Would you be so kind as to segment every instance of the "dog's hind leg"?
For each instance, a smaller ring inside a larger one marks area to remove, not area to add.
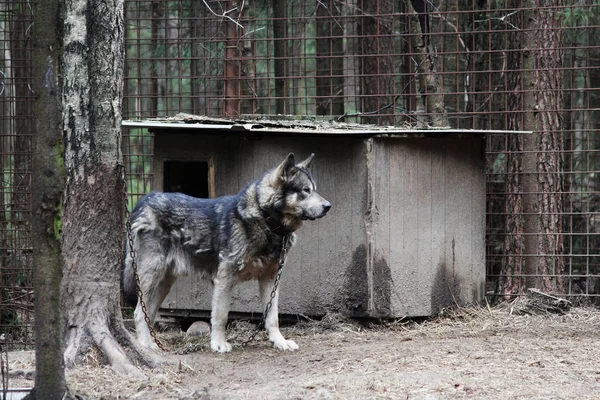
[[[211,349],[216,352],[225,353],[232,351],[232,345],[226,341],[226,327],[231,300],[231,295],[234,282],[234,278],[228,270],[230,265],[220,264],[217,275],[213,280],[213,291],[211,317]]]
[[[275,347],[281,350],[296,350],[300,347],[292,340],[286,340],[281,333],[279,329],[278,308],[278,303],[279,289],[277,289],[272,300],[271,300],[271,296],[274,286],[274,279],[270,277],[261,277],[259,281],[259,290],[263,305],[265,309],[269,301],[272,301],[271,306],[265,320],[265,328],[268,334],[269,339]]]
[[[143,299],[146,306],[146,312],[151,324],[153,324],[161,304],[168,294],[172,286],[177,278],[167,271],[163,257],[157,257],[149,260],[141,260],[140,265],[140,282],[142,287]],[[136,329],[136,334],[140,345],[158,350],[158,348],[150,333],[141,304],[138,298],[138,303],[134,313],[134,317]]]

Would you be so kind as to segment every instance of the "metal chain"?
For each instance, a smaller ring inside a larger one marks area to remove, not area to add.
[[[131,259],[131,265],[135,280],[137,297],[143,313],[145,322],[154,341],[161,350],[167,352],[168,350],[159,340],[157,337],[151,321],[148,315],[146,305],[143,298],[139,276],[137,270],[136,257],[130,219],[130,215],[128,207],[129,206],[125,176],[125,168],[124,164],[120,164],[122,171],[122,177],[124,201],[126,226],[127,238],[129,246],[129,250]]]
[[[285,262],[286,254],[288,250],[287,245],[289,241],[289,235],[287,235],[282,237],[282,247],[280,256],[279,261],[278,269],[273,288],[271,292],[269,300],[265,307],[262,317],[261,321],[254,331],[247,340],[241,343],[241,347],[247,346],[250,342],[254,340],[260,330],[265,326],[268,313],[272,306],[272,302],[276,295],[277,290],[280,279]]]

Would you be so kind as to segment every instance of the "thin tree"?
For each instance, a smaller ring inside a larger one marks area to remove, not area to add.
[[[432,39],[428,6],[428,2],[424,0],[411,0],[408,4],[409,11],[413,17],[410,22],[410,28],[412,49],[411,50],[414,61],[415,87],[417,93],[416,100],[416,111],[418,124],[427,127],[448,127],[449,123],[446,114],[440,74],[438,73],[439,63],[431,42]]]
[[[361,62],[362,70],[362,114],[370,114],[362,118],[362,123],[377,123],[381,125],[395,125],[394,110],[394,59],[393,55],[394,43],[393,17],[394,9],[394,1],[390,0],[363,0],[361,6],[364,15],[359,19],[359,25],[358,29],[361,36],[361,48],[362,58]]]
[[[288,91],[288,81],[286,78],[286,71],[285,67],[286,63],[287,23],[286,19],[287,11],[287,2],[280,0],[271,0],[271,4],[273,15],[273,45],[275,84],[275,106],[276,113],[284,115],[287,113],[286,104],[286,98]]]
[[[103,352],[115,370],[142,378],[143,374],[130,362],[130,357],[141,363],[152,366],[158,362],[158,356],[139,347],[132,336],[124,327],[119,304],[121,259],[123,252],[122,236],[124,201],[123,191],[121,141],[121,110],[124,60],[123,35],[123,0],[90,3],[85,0],[74,0],[65,3],[64,43],[61,67],[63,78],[63,124],[65,143],[66,188],[64,197],[62,227],[62,249],[65,259],[61,296],[65,338],[65,362],[68,368],[78,361],[94,346]],[[122,346],[130,347],[127,356]]]
[[[225,10],[232,10],[228,15],[232,20],[224,20],[225,38],[225,55],[224,78],[224,108],[223,113],[226,117],[233,118],[239,117],[240,111],[240,58],[238,48],[239,36],[238,25],[233,21],[238,19],[238,14],[236,1],[230,0],[225,3]]]
[[[34,105],[34,152],[32,183],[32,216],[33,268],[33,280],[35,295],[35,318],[34,323],[36,364],[35,387],[29,398],[48,399],[63,399],[67,391],[65,379],[60,311],[60,285],[63,262],[60,246],[60,216],[61,202],[64,185],[63,150],[58,75],[60,44],[58,2],[51,0],[39,0],[35,6],[33,33],[33,88],[36,94]]]
[[[257,114],[257,86],[256,63],[256,38],[255,27],[256,21],[251,12],[254,5],[248,0],[246,0],[244,8],[241,11],[242,25],[244,26],[241,43],[241,51],[240,72],[243,78],[240,83],[240,96],[246,101],[240,102],[241,114]]]
[[[318,2],[316,11],[317,19],[316,67],[317,71],[316,83],[317,105],[316,110],[318,115],[334,115],[339,116],[344,113],[343,92],[344,81],[343,76],[344,72],[343,65],[343,30],[340,9],[334,0],[330,0],[327,2]]]

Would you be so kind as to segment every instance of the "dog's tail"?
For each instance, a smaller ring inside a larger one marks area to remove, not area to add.
[[[124,298],[126,305],[134,307],[137,303],[138,297],[137,295],[136,284],[134,273],[132,266],[132,261],[131,254],[129,246],[129,242],[130,241],[126,240],[125,255],[125,263],[122,274],[122,287]]]

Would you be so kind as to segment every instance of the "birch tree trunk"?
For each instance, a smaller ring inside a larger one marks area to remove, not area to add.
[[[61,67],[63,75],[63,124],[65,144],[66,187],[63,208],[63,238],[62,248],[65,259],[61,298],[66,345],[65,362],[68,368],[78,361],[94,346],[104,353],[115,370],[142,378],[143,374],[129,361],[128,354],[143,364],[152,366],[158,361],[157,356],[140,348],[123,325],[119,304],[121,259],[123,251],[122,233],[124,204],[121,171],[121,112],[124,54],[123,43],[123,0],[111,0],[107,2],[88,2],[84,0],[72,0],[65,3],[64,47]],[[129,346],[132,350],[126,355],[121,345]]]

